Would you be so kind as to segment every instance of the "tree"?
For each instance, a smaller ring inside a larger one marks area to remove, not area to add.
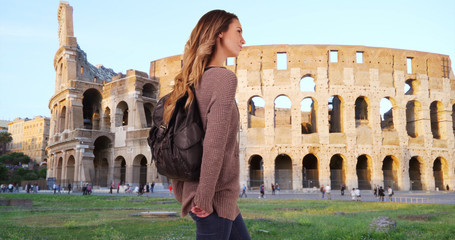
[[[3,181],[8,179],[8,169],[2,164],[0,164],[0,181]]]
[[[13,139],[11,135],[11,133],[7,132],[0,132],[0,143],[2,146],[0,150],[1,150],[0,155],[6,153],[6,145],[12,141]]]
[[[24,164],[28,164],[31,160],[32,159],[28,156],[20,152],[12,152],[14,153],[7,154],[0,156],[0,163],[12,165],[19,165],[19,163]]]

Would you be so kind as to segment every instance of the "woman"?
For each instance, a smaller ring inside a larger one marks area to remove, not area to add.
[[[228,57],[237,57],[245,42],[242,36],[242,27],[237,17],[233,14],[220,10],[213,10],[202,16],[193,30],[185,47],[183,58],[183,66],[180,72],[174,79],[175,84],[172,92],[165,104],[164,121],[168,122],[175,107],[176,101],[188,91],[188,105],[195,97],[198,104],[205,133],[203,144],[203,155],[199,182],[185,182],[173,180],[174,194],[176,199],[182,203],[181,213],[183,217],[189,213],[195,221],[197,229],[196,235],[198,239],[250,239],[237,204],[238,193],[240,192],[239,179],[239,157],[237,137],[239,126],[239,114],[235,99],[235,94],[237,86],[237,79],[234,73],[224,68],[224,63]],[[195,87],[196,95],[190,90],[191,86]]]

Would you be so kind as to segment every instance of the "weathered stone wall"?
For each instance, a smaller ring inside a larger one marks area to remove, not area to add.
[[[70,182],[76,190],[82,185],[88,183],[95,186],[108,187],[112,182],[134,185],[150,183],[154,181],[161,184],[162,180],[156,173],[156,169],[151,163],[151,154],[146,140],[151,124],[151,114],[157,102],[159,84],[157,80],[149,77],[147,73],[129,69],[125,74],[115,72],[100,65],[96,67],[88,62],[85,52],[77,45],[77,41],[73,34],[72,6],[65,2],[61,2],[59,8],[59,35],[60,43],[54,59],[54,65],[56,72],[55,94],[50,98],[49,105],[51,112],[49,143],[47,148],[48,156],[48,178],[56,178],[56,182],[64,187]]]
[[[240,112],[241,131],[240,136],[241,182],[253,187],[257,181],[264,182],[267,188],[275,182],[293,189],[330,184],[335,188],[343,183],[349,188],[375,184],[383,186],[392,184],[397,188],[405,190],[418,188],[432,190],[441,185],[455,187],[455,148],[453,119],[455,100],[455,81],[449,57],[445,55],[406,50],[357,46],[321,45],[271,45],[245,47],[232,65],[226,67],[236,73],[238,78],[238,87],[236,98]],[[160,79],[160,97],[172,90],[173,78],[182,67],[182,56],[175,56],[151,62],[150,76]],[[302,125],[306,120],[300,110],[300,101],[310,96],[315,102],[316,133],[302,134]],[[381,127],[380,102],[385,97],[392,103],[392,109],[385,121],[394,123],[385,128]],[[249,103],[255,95],[265,100],[265,107],[253,115],[249,111]],[[360,96],[367,103],[366,118],[356,119],[355,103]],[[289,109],[276,111],[274,103],[277,96],[287,96],[292,103]],[[308,75],[314,79],[315,91],[300,91],[300,80]],[[329,116],[329,99],[333,96],[340,98],[339,116]],[[277,53],[286,53],[287,57],[284,70],[277,70]],[[437,109],[438,117],[430,116],[432,102],[437,102],[441,107]],[[340,132],[330,132],[328,126],[334,122],[340,123]],[[307,172],[314,171],[312,165],[317,165],[318,179],[310,177]],[[290,168],[280,169],[289,157],[292,163]],[[317,163],[307,165],[305,157],[316,159]],[[439,132],[440,138],[434,138],[431,124]],[[331,51],[337,51],[337,62],[331,57]],[[405,93],[405,85],[410,85],[413,91]],[[408,106],[410,101],[419,106],[414,109]],[[366,167],[361,164],[362,159],[369,159]],[[262,167],[255,166],[258,158],[262,161]],[[255,177],[252,172],[259,172],[264,177]],[[418,132],[417,136],[411,136],[412,131]],[[288,115],[290,123],[286,126]],[[361,175],[364,170],[369,173]]]

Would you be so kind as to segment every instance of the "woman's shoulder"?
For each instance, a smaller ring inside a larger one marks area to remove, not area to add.
[[[236,80],[236,76],[235,73],[228,69],[223,67],[211,67],[205,71],[204,75],[211,76],[223,77],[230,78],[235,78]]]

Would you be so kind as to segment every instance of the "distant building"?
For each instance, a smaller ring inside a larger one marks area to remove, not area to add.
[[[0,132],[8,131],[8,125],[9,121],[5,120],[0,120]]]
[[[8,123],[8,132],[10,132],[12,136],[13,140],[9,145],[8,150],[11,152],[21,152],[28,156],[32,159],[39,163],[43,162],[47,160],[45,149],[46,148],[49,136],[49,132],[50,118],[39,116],[32,119],[24,118],[26,119],[18,118],[14,119],[12,122]]]

